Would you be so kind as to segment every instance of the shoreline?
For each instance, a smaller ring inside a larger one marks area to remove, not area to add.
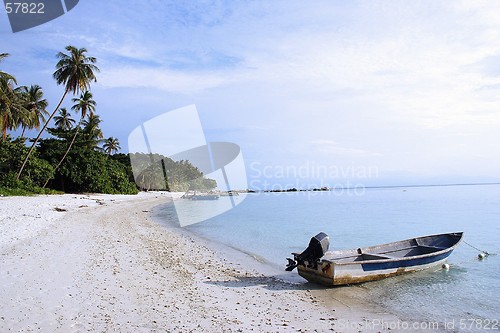
[[[313,302],[322,306],[324,311],[332,311],[331,315],[335,314],[335,319],[341,319],[342,323],[338,325],[340,332],[379,332],[375,328],[371,328],[371,324],[389,325],[395,323],[413,323],[414,321],[389,312],[382,304],[374,302],[366,294],[365,288],[355,285],[330,288],[311,283],[303,278],[295,271],[291,273],[285,271],[283,267],[279,267],[254,253],[229,245],[219,241],[207,238],[187,228],[182,227],[174,221],[165,222],[166,216],[161,216],[161,210],[171,203],[165,203],[154,207],[152,211],[152,219],[162,227],[166,228],[205,246],[222,261],[230,265],[236,265],[239,270],[242,266],[248,274],[252,274],[264,279],[287,285],[293,290],[302,291],[306,290],[314,300]],[[418,331],[427,331],[421,329]]]
[[[170,200],[167,194],[155,192],[131,196],[109,195],[72,195],[21,197],[1,197],[0,202],[0,227],[2,231],[0,239],[0,262],[3,269],[0,275],[0,331],[26,331],[35,330],[59,332],[108,331],[132,332],[195,331],[254,331],[267,332],[286,331],[305,332],[310,331],[375,332],[381,329],[367,327],[366,321],[374,319],[390,322],[399,321],[397,317],[350,298],[348,288],[339,289],[333,297],[312,284],[299,284],[282,280],[272,270],[249,255],[221,245],[212,244],[188,231],[165,227],[157,218],[158,207]]]

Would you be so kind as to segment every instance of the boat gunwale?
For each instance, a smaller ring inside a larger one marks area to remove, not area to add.
[[[374,264],[392,262],[407,261],[416,259],[432,257],[453,251],[463,240],[463,232],[454,232],[452,233],[448,233],[431,235],[412,238],[400,241],[377,245],[370,247],[376,247],[390,245],[418,239],[430,237],[449,235],[460,235],[460,237],[456,243],[451,246],[438,251],[425,254],[416,255],[408,257],[376,259],[358,261],[338,262],[334,260],[324,259],[320,259],[320,262],[324,262],[335,265],[344,266],[349,265]],[[422,246],[417,244],[416,248],[417,247]],[[354,249],[349,249],[346,251],[353,250]],[[362,253],[358,254],[362,256]]]

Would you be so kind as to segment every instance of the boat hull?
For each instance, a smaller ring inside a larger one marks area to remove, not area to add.
[[[194,195],[189,199],[194,200],[218,200],[220,196],[218,195]]]
[[[462,238],[462,233],[455,233],[423,237],[361,249],[328,252],[316,263],[305,261],[297,266],[299,275],[309,281],[327,286],[334,286],[369,282],[407,273],[423,270],[442,265],[460,242]]]

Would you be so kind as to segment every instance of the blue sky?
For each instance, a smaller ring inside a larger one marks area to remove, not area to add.
[[[241,146],[250,179],[265,169],[279,182],[288,184],[293,175],[280,176],[279,171],[287,167],[335,168],[337,179],[318,179],[312,170],[302,178],[299,185],[344,183],[349,179],[369,185],[380,184],[492,181],[500,179],[500,13],[500,3],[496,1],[197,1],[105,1],[81,0],[76,8],[56,20],[24,32],[12,33],[5,13],[0,13],[0,51],[12,54],[1,66],[3,70],[15,75],[21,84],[41,84],[51,105],[55,105],[63,91],[51,78],[56,61],[54,55],[68,44],[86,48],[97,58],[101,73],[92,89],[106,136],[119,137],[125,152],[128,134],[141,123],[167,111],[192,104],[196,104],[208,140],[234,142]],[[373,170],[367,177],[362,177],[361,170]]]

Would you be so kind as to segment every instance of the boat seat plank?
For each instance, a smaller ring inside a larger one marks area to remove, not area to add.
[[[443,247],[429,246],[427,245],[419,245],[420,248],[430,249],[437,250],[443,250],[447,248]]]
[[[367,257],[368,260],[386,259],[393,259],[394,257],[389,256],[385,254],[377,254],[373,253],[363,252],[362,255]]]
[[[437,249],[441,250],[446,248],[447,247],[434,246],[432,245],[422,244],[420,240],[419,239],[415,239],[415,241],[418,247],[431,248]]]

